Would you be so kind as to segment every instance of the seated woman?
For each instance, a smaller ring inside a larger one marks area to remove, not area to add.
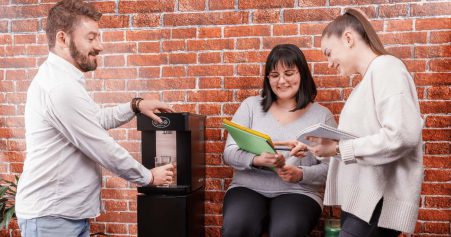
[[[328,160],[319,161],[309,153],[295,155],[304,157],[299,159],[291,154],[273,154],[265,153],[257,155],[241,150],[229,134],[227,140],[224,155],[224,161],[235,169],[233,180],[224,200],[222,236],[227,237],[235,237],[240,236],[247,237],[260,236],[264,230],[268,230],[269,236],[279,237],[304,236],[310,233],[317,223],[322,211],[322,198],[320,191],[324,184],[327,176]],[[282,141],[296,139],[297,135],[305,128],[317,123],[324,123],[335,127],[336,123],[332,114],[328,109],[314,102],[317,92],[314,82],[304,55],[296,45],[284,44],[275,47],[270,53],[266,62],[262,96],[255,96],[245,99],[234,115],[233,121],[240,124],[267,134],[275,141]],[[277,167],[275,172],[261,167]]]

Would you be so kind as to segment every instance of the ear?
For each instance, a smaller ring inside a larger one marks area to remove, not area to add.
[[[58,31],[56,35],[56,37],[55,46],[61,48],[68,48],[70,44],[70,35],[63,31]]]
[[[355,39],[354,35],[352,31],[345,31],[343,34],[342,40],[346,47],[350,48],[354,47],[355,43]]]

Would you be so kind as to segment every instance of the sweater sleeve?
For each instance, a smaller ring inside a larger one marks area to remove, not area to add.
[[[345,163],[351,163],[355,161],[360,164],[367,165],[381,165],[393,162],[404,157],[408,153],[417,148],[421,142],[422,122],[415,87],[411,78],[407,70],[400,60],[393,62],[387,61],[377,67],[372,76],[373,93],[375,102],[375,113],[379,121],[380,125],[379,131],[371,135],[349,140],[344,140],[339,142],[342,159]]]
[[[326,181],[329,164],[330,158],[328,157],[320,160],[318,160],[318,163],[314,165],[308,166],[299,166],[302,168],[303,172],[303,179],[298,183],[302,184],[306,184],[323,185]],[[337,124],[332,113],[330,111],[326,111],[328,112],[326,116],[325,123],[325,124],[333,127],[337,127]]]
[[[240,149],[234,140],[229,134],[227,138],[225,147],[224,152],[224,162],[229,165],[235,169],[240,170],[252,169],[252,161],[255,156],[255,154],[250,153],[246,151]],[[252,110],[249,103],[248,104],[249,100],[245,100],[240,106],[233,117],[232,120],[237,123],[247,127],[251,127],[252,115]]]

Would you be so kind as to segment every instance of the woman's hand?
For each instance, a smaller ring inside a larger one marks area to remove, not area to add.
[[[279,168],[284,166],[285,164],[285,159],[283,155],[281,154],[272,154],[264,152],[260,155],[255,157],[254,158],[252,162],[254,166],[258,166],[273,167]]]
[[[305,153],[307,152],[308,146],[303,143],[296,140],[290,140],[288,141],[284,141],[274,142],[274,146],[286,146],[290,148],[291,148],[290,155],[291,156],[295,156],[299,158],[305,157]]]
[[[309,150],[313,155],[321,157],[328,157],[337,155],[337,150],[338,142],[339,141],[325,138],[312,137],[308,137],[307,139],[310,143]]]
[[[301,168],[295,166],[289,165],[285,165],[285,166],[277,170],[277,172],[279,176],[283,181],[292,183],[296,183],[302,180],[303,178],[303,172]]]

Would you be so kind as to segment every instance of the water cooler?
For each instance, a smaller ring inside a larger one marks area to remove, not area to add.
[[[177,183],[166,187],[147,186],[138,188],[137,204],[138,224],[138,237],[204,237],[204,198],[205,176],[205,141],[204,137],[205,123],[205,116],[189,113],[159,113],[158,116],[164,121],[158,124],[146,116],[141,114],[137,116],[137,129],[142,132],[142,164],[149,169],[155,168],[155,157],[169,157],[176,162]]]

